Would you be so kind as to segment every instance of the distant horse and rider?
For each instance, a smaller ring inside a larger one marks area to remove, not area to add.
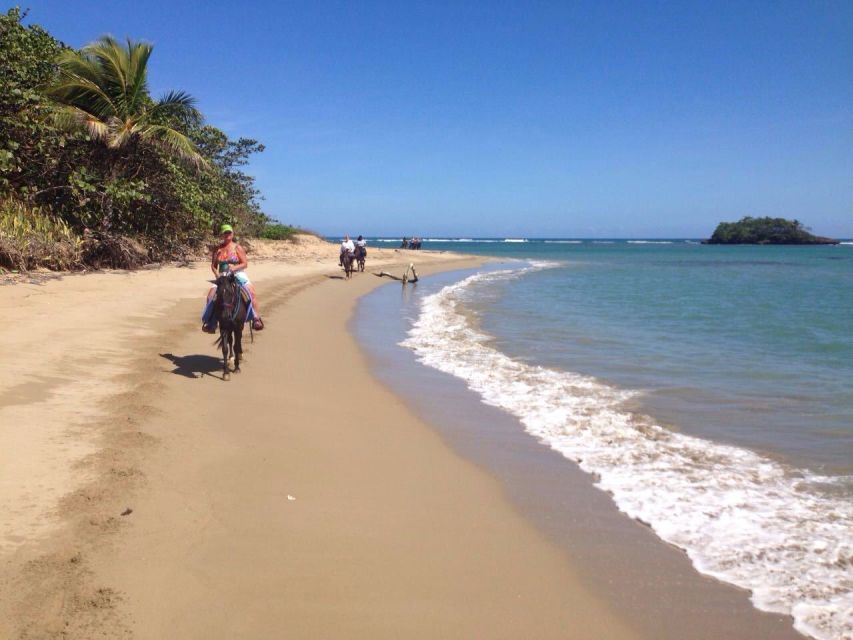
[[[366,246],[367,242],[360,234],[355,241],[351,240],[349,235],[345,235],[344,239],[341,244],[339,264],[344,270],[346,279],[350,279],[356,270],[364,273],[366,260],[367,250]]]

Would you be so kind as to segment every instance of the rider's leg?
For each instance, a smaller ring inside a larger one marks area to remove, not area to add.
[[[202,330],[208,333],[214,333],[216,330],[216,320],[213,313],[213,303],[217,287],[213,286],[208,293],[206,299],[205,307],[202,318],[203,323],[202,326]]]
[[[246,285],[246,287],[250,294],[252,302],[252,305],[255,316],[259,317],[260,315],[259,307],[257,301],[256,293],[255,288],[253,284]]]
[[[236,277],[241,286],[248,292],[250,297],[254,316],[253,327],[256,330],[261,330],[264,326],[260,316],[255,289],[245,272],[241,271],[236,273]]]
[[[263,323],[257,301],[256,291],[253,284],[248,284],[246,287],[250,294],[252,302],[252,306],[254,315],[253,326],[254,330],[259,330],[263,329]]]

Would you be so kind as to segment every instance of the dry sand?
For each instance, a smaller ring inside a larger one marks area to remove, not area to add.
[[[22,321],[5,329],[0,340],[5,365],[0,370],[0,638],[628,638],[634,635],[604,603],[586,591],[563,552],[550,543],[506,502],[497,481],[458,456],[373,377],[345,326],[358,296],[384,281],[364,273],[348,283],[335,278],[336,247],[305,242],[297,255],[290,250],[273,261],[251,263],[250,272],[259,289],[267,328],[248,349],[244,373],[222,383],[211,337],[197,331],[206,267],[89,275],[0,288],[0,303],[17,311]],[[474,264],[457,256],[372,250],[369,266],[401,271],[403,262],[415,257],[421,272]]]

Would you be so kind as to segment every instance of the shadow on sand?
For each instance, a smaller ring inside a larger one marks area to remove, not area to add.
[[[170,361],[175,367],[170,373],[190,378],[198,378],[207,375],[221,379],[221,373],[223,368],[223,362],[221,358],[208,355],[195,355],[179,356],[169,353],[160,353],[161,357]],[[215,371],[219,375],[213,375]]]

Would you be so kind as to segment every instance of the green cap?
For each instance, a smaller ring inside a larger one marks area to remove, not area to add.
[[[220,228],[220,234],[228,232],[232,232],[233,234],[233,227],[229,224],[222,224]]]

